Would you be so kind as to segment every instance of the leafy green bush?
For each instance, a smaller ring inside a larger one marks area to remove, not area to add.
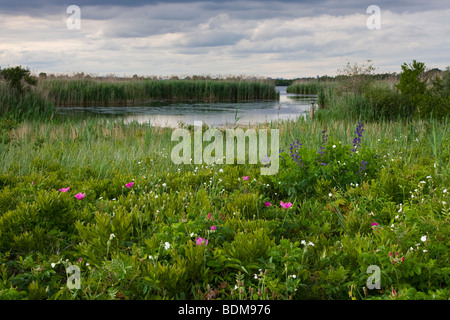
[[[421,117],[431,117],[439,119],[443,119],[450,114],[450,70],[448,67],[447,70],[443,72],[441,77],[439,76],[432,80],[431,86],[428,87],[424,95],[423,100],[418,103],[418,112]]]
[[[363,181],[374,178],[380,167],[380,160],[376,153],[362,145],[363,124],[359,123],[355,133],[355,137],[353,141],[353,146],[345,145],[335,141],[328,141],[328,136],[325,131],[322,131],[322,143],[318,150],[313,150],[303,149],[299,139],[290,144],[289,151],[284,150],[280,153],[281,165],[279,174],[269,178],[275,187],[282,195],[291,197],[297,195],[310,196],[315,194],[322,189],[321,185],[325,183],[328,189],[333,188],[345,188],[351,184],[361,184]]]
[[[370,120],[397,119],[401,115],[402,118],[407,118],[412,116],[414,112],[412,106],[407,104],[403,96],[390,88],[378,86],[374,86],[367,89],[364,96],[369,100],[368,110],[361,112],[364,116],[366,118]]]
[[[422,78],[425,71],[425,64],[422,62],[418,62],[414,59],[413,62],[409,65],[405,63],[401,66],[402,70],[400,77],[399,82],[396,86],[403,96],[405,96],[409,104],[415,109],[421,101],[426,91],[426,81]]]

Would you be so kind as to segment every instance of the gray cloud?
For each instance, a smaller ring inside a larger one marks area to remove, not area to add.
[[[302,1],[131,1],[75,1],[81,8],[81,30],[68,30],[65,24],[68,16],[65,11],[67,4],[56,1],[14,1],[8,2],[0,0],[0,65],[23,64],[42,71],[132,74],[249,74],[286,77],[302,75],[333,74],[349,60],[360,62],[371,58],[382,72],[399,71],[401,64],[415,59],[424,61],[427,66],[443,68],[450,64],[446,53],[450,50],[448,17],[450,13],[450,6],[434,0],[425,3],[417,0],[377,1],[382,11],[382,30],[370,30],[366,28],[367,7],[375,3],[366,0],[338,1],[334,0]]]

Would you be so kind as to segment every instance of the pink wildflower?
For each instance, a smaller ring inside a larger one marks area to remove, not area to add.
[[[127,188],[131,188],[133,186],[134,182],[131,182],[125,185]]]
[[[245,181],[249,180],[249,176],[246,176],[242,177],[244,181]]]
[[[216,226],[213,226],[210,228],[213,232],[216,228]]]
[[[270,207],[272,204],[270,202],[266,202],[264,203],[266,207]]]
[[[208,240],[207,240],[203,238],[197,238],[196,240],[196,244],[201,246],[201,245],[205,244],[205,247],[208,243]]]
[[[291,202],[285,203],[282,201],[281,200],[280,205],[283,206],[281,207],[286,209],[291,207],[292,205],[292,203]]]
[[[79,200],[83,199],[85,197],[85,193],[79,193],[74,196]]]
[[[59,189],[60,192],[65,192],[69,191],[70,187],[65,188]]]
[[[375,222],[370,225],[373,227],[375,227],[373,226],[378,227],[378,224]]]

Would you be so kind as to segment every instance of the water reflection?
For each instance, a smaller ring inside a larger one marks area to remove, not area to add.
[[[84,117],[97,116],[122,120],[126,123],[135,121],[139,123],[149,123],[154,126],[168,127],[177,128],[180,120],[187,124],[194,124],[194,121],[202,121],[210,126],[218,127],[232,125],[236,123],[242,125],[250,125],[280,120],[284,120],[295,119],[302,116],[304,117],[309,110],[311,105],[311,101],[316,101],[317,96],[313,95],[298,95],[286,93],[286,87],[279,87],[275,88],[280,92],[280,101],[264,101],[233,103],[195,103],[160,101],[154,101],[141,104],[143,105],[132,107],[84,107],[60,108],[59,111],[61,115],[72,116],[76,115]]]

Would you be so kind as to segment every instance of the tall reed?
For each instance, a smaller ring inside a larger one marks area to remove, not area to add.
[[[39,86],[49,99],[59,106],[79,106],[98,105],[131,104],[132,102],[156,99],[173,100],[214,101],[228,101],[232,102],[254,100],[275,100],[279,98],[274,85],[266,82],[246,81],[191,80],[144,80],[112,81],[88,79],[47,79],[40,82]]]
[[[312,81],[310,82],[305,82],[295,83],[288,87],[286,90],[287,93],[300,94],[319,94],[321,90],[326,90],[329,88],[333,88],[337,85],[333,82],[326,82]]]
[[[4,83],[0,81],[0,115],[10,114],[19,120],[34,118],[50,117],[55,111],[55,105],[39,92],[36,88],[30,88],[22,94],[18,94],[14,92]]]

